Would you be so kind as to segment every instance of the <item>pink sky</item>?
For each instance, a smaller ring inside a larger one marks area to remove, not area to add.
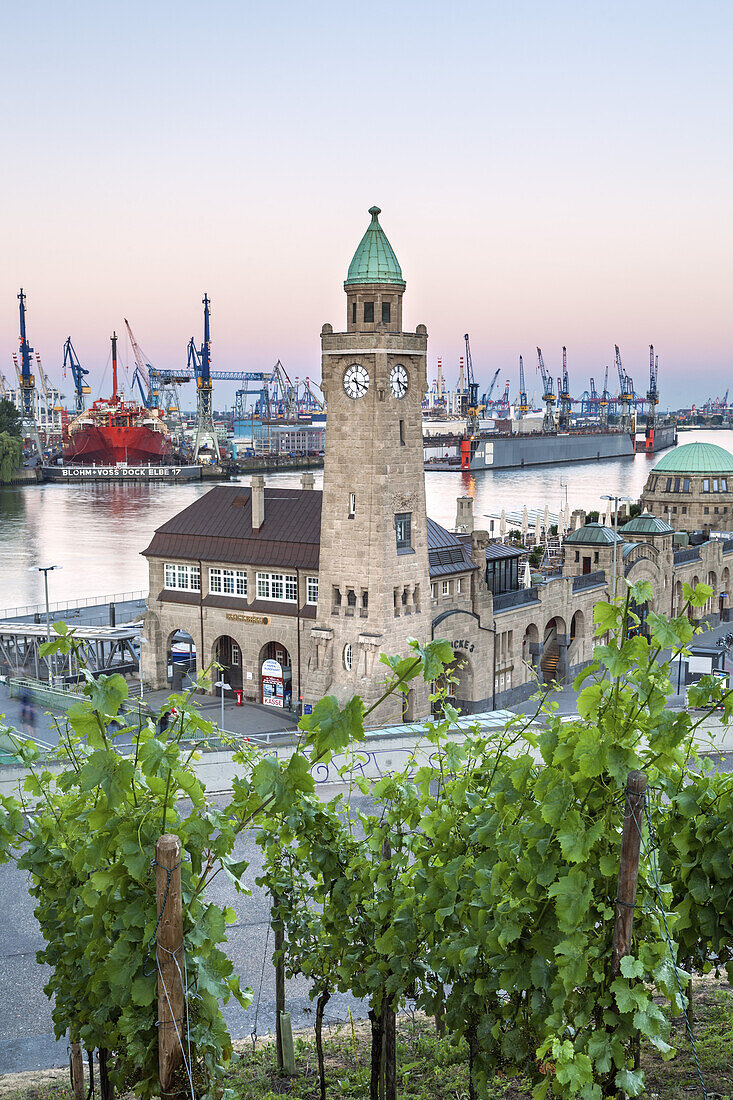
[[[17,340],[17,288],[27,290],[31,339],[51,377],[58,381],[63,341],[70,335],[98,393],[110,335],[126,315],[150,361],[161,368],[182,365],[189,336],[200,338],[202,292],[211,296],[214,367],[266,370],[280,357],[291,375],[319,377],[319,326],[345,321],[342,281],[374,202],[384,209],[381,219],[407,278],[405,325],[428,325],[431,377],[439,354],[452,382],[468,330],[479,380],[486,385],[497,367],[516,384],[519,353],[534,376],[537,343],[555,372],[566,343],[574,393],[600,382],[616,341],[638,390],[645,388],[649,342],[659,352],[662,405],[689,403],[726,390],[730,373],[731,183],[730,8],[718,4],[623,3],[602,11],[578,3],[538,4],[374,4],[366,11],[334,4],[247,6],[217,0],[205,8],[186,2],[149,7],[136,0],[120,11],[85,2],[63,7],[39,0],[7,13],[9,50],[0,80],[17,109],[6,127],[0,278],[0,369],[10,379]]]

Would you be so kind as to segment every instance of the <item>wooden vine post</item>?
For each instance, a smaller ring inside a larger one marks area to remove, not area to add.
[[[181,873],[181,841],[176,835],[166,834],[158,838],[155,851],[158,924],[156,948],[158,971],[158,1014],[159,1072],[161,1096],[169,1092],[174,1074],[183,1061],[183,1044],[185,1024],[185,999],[182,979],[183,969],[183,935]]]
[[[283,954],[284,944],[284,929],[280,907],[280,900],[277,894],[273,892],[272,920],[274,937],[274,948],[277,955],[275,980],[276,1008],[276,1057],[278,1070],[281,1074],[284,1070],[283,1047],[283,1037],[281,1019],[282,1015],[285,1011],[285,966]]]
[[[631,771],[628,776],[625,791],[625,807],[623,823],[622,842],[615,911],[611,972],[612,979],[618,976],[622,958],[630,952],[633,929],[634,906],[636,898],[645,794],[647,786],[647,775],[639,771]]]

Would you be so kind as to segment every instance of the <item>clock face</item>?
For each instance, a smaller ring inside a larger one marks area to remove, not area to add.
[[[395,365],[390,372],[390,387],[392,395],[399,399],[403,398],[407,393],[409,385],[408,373],[403,365]]]
[[[350,398],[355,399],[361,398],[366,393],[370,383],[369,375],[365,367],[361,365],[355,364],[348,367],[344,373],[343,384],[345,392]]]

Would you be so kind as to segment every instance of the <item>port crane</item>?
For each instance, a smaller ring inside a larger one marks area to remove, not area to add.
[[[498,377],[500,372],[500,368],[497,368],[495,372],[491,383],[488,392],[483,395],[480,403],[486,408],[491,405],[492,394]]]
[[[75,410],[77,414],[81,413],[85,408],[84,396],[91,394],[91,387],[83,381],[90,372],[81,366],[70,337],[68,337],[64,345],[63,372],[66,378],[67,369],[71,371],[75,389]]]
[[[214,425],[213,416],[213,393],[211,373],[210,304],[209,296],[205,293],[202,303],[204,307],[204,337],[200,349],[196,348],[193,336],[188,344],[188,367],[193,369],[196,378],[197,390],[197,407],[193,454],[194,462],[218,463],[220,455],[219,442]]]
[[[571,426],[572,412],[572,400],[569,388],[569,380],[567,366],[567,359],[566,346],[562,347],[562,360],[563,364],[562,373],[562,380],[558,379],[558,396],[559,400],[558,413],[558,426],[560,430],[566,430]]]
[[[607,424],[608,422],[609,409],[611,401],[611,396],[608,387],[608,380],[609,366],[606,365],[605,370],[604,383],[602,392],[599,401],[602,423]]]
[[[622,431],[631,431],[631,417],[630,408],[635,397],[633,389],[633,380],[628,376],[624,370],[618,345],[615,345],[615,356],[616,364],[619,380],[619,391],[618,400],[620,407],[620,414],[619,425]]]
[[[541,350],[538,346],[537,348],[538,360],[538,367],[540,371],[543,384],[543,400],[545,404],[545,411],[543,419],[543,431],[548,432],[554,432],[556,428],[554,413],[555,395],[553,378],[545,367]]]
[[[516,409],[519,420],[528,413],[530,407],[528,402],[525,381],[523,358],[520,353],[519,360],[519,394]]]
[[[21,432],[24,439],[29,439],[35,447],[39,458],[43,457],[36,418],[36,402],[35,379],[31,369],[31,358],[33,350],[28,341],[26,329],[26,318],[25,295],[22,288],[18,294],[20,319],[20,358],[19,383],[21,399]]]
[[[478,411],[478,384],[475,379],[473,368],[469,336],[467,332],[464,336],[466,351],[466,359],[468,394],[467,423],[466,421],[467,434],[471,435],[478,434],[480,430],[480,425]]]
[[[658,378],[658,356],[655,357],[654,346],[650,344],[649,349],[650,356],[649,377],[649,387],[647,393],[647,411],[645,437],[653,443],[656,424],[656,407],[659,402],[659,396],[657,380]]]

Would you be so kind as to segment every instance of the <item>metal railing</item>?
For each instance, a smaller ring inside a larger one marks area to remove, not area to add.
[[[494,595],[493,600],[493,609],[495,614],[530,603],[539,602],[538,586],[533,586],[529,588],[523,588]]]
[[[144,603],[149,595],[147,591],[139,590],[135,591],[54,602],[49,604],[49,610],[52,615],[61,612],[69,612],[86,607],[105,606],[111,603],[138,602]],[[21,606],[0,610],[0,620],[8,620],[38,614],[45,616],[46,609],[44,603]]]
[[[700,552],[698,548],[695,547],[674,551],[674,564],[675,566],[701,560]]]
[[[599,570],[591,573],[574,576],[572,586],[573,593],[591,588],[600,586],[606,584],[606,576],[605,571]]]

